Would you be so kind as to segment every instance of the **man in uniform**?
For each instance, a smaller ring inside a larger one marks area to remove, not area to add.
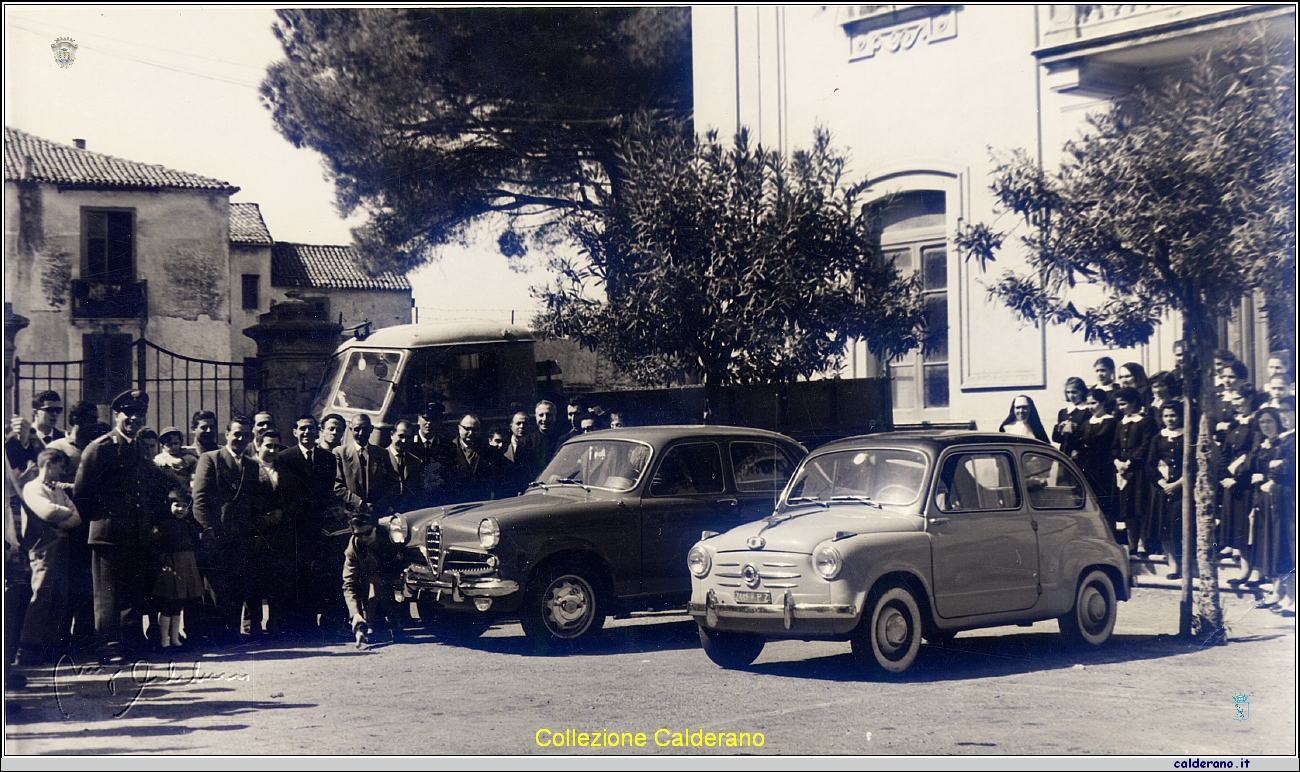
[[[243,418],[233,418],[228,423],[224,447],[200,455],[193,481],[193,514],[202,529],[200,553],[203,559],[200,565],[215,595],[216,607],[209,633],[218,643],[235,642],[241,630],[241,619],[246,603],[259,621],[266,580],[254,539],[269,507],[269,493],[262,484],[257,463],[247,457],[245,452],[252,434],[250,421]]]
[[[143,391],[131,390],[118,395],[112,402],[113,430],[86,447],[76,477],[73,497],[77,508],[89,525],[96,636],[109,646],[105,654],[138,648],[144,643],[142,621],[147,590],[146,536],[149,532],[151,510],[164,505],[167,486],[150,458],[146,457],[137,437],[148,406],[148,397]]]
[[[53,442],[64,437],[65,433],[57,428],[57,423],[64,409],[61,399],[57,392],[51,391],[45,391],[34,399],[32,405],[34,411],[33,426],[36,435],[47,448]]]

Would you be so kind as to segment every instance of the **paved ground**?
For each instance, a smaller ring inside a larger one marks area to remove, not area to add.
[[[118,672],[65,665],[52,672],[31,672],[27,689],[8,691],[5,748],[8,754],[193,753],[204,754],[556,754],[536,743],[538,729],[643,733],[647,746],[634,753],[729,753],[731,749],[655,747],[655,735],[669,742],[673,732],[763,733],[764,745],[741,752],[770,754],[1146,754],[1238,756],[1296,753],[1296,620],[1253,608],[1253,598],[1225,597],[1229,645],[1199,648],[1167,637],[1177,629],[1177,593],[1169,587],[1139,587],[1133,601],[1122,605],[1115,637],[1103,648],[1079,653],[1059,644],[1055,622],[962,634],[949,648],[928,647],[902,681],[876,681],[855,670],[846,643],[783,642],[769,645],[750,672],[723,671],[703,656],[690,618],[674,614],[611,622],[603,644],[591,653],[567,657],[534,657],[517,624],[499,627],[469,644],[443,643],[431,637],[363,652],[341,645],[299,649],[274,644],[204,656],[169,666],[157,658]],[[1249,695],[1250,720],[1233,721],[1235,693]],[[578,749],[586,755],[622,753],[624,749]]]

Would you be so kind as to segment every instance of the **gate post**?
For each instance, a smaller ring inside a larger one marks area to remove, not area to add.
[[[15,336],[30,324],[30,319],[13,313],[11,302],[4,302],[4,380],[6,384],[12,384],[12,392],[5,390],[5,417],[7,422],[9,416],[18,410],[18,383],[14,369],[16,350]]]
[[[242,331],[257,343],[257,355],[261,384],[258,401],[260,410],[270,412],[282,427],[291,427],[295,419],[308,410],[329,358],[339,343],[343,326],[329,321],[327,310],[312,299],[302,299],[291,291],[287,300],[275,304],[267,313],[259,315],[259,323]]]

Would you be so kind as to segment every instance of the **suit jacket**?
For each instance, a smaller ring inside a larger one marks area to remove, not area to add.
[[[206,533],[211,532],[219,542],[228,539],[238,540],[250,536],[260,517],[269,509],[269,494],[261,479],[258,464],[242,454],[234,456],[225,448],[201,454],[197,464],[193,481],[194,517]]]
[[[525,435],[520,441],[516,456],[515,463],[522,466],[521,476],[527,477],[528,481],[535,480],[554,456],[559,447],[564,442],[564,435],[554,430],[549,436],[537,432]]]
[[[313,446],[313,460],[309,461],[300,444],[276,454],[273,465],[278,481],[277,495],[287,522],[297,534],[310,538],[321,537],[347,528],[346,513],[334,495],[338,459],[332,454]]]
[[[500,457],[494,448],[487,445],[473,449],[473,461],[467,456],[465,447],[459,438],[453,444],[453,451],[448,469],[451,485],[451,496],[457,501],[475,501],[488,500],[492,497],[501,481],[502,467]]]
[[[351,510],[357,510],[363,502],[370,504],[377,514],[381,514],[395,495],[399,492],[400,481],[396,480],[394,467],[388,462],[389,451],[374,445],[366,445],[363,464],[362,448],[354,443],[348,443],[334,450],[336,462],[335,496]]]
[[[426,479],[426,464],[420,457],[408,451],[399,453],[392,445],[385,452],[397,488],[392,500],[392,506],[399,511],[408,511],[425,505],[428,489],[442,482]]]
[[[91,443],[84,451],[74,485],[74,501],[84,520],[89,523],[89,543],[93,545],[138,547],[146,543],[151,523],[151,515],[164,505],[168,485],[138,440],[131,441],[115,429]]]
[[[33,434],[47,446],[48,446],[53,442],[62,439],[66,436],[64,432],[56,427],[52,430],[51,434],[47,437],[41,435],[33,427]]]

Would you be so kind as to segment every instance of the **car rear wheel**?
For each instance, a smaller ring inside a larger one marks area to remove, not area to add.
[[[1117,602],[1113,582],[1107,574],[1100,570],[1093,570],[1085,575],[1078,587],[1074,609],[1057,619],[1062,636],[1069,643],[1096,646],[1103,644],[1113,632],[1117,615]]]
[[[910,591],[903,587],[893,587],[879,594],[869,606],[870,617],[865,617],[851,641],[854,656],[862,664],[889,674],[901,673],[911,666],[919,652],[922,635],[922,622],[918,604]]]
[[[585,568],[557,568],[543,571],[531,582],[521,610],[521,624],[527,637],[543,650],[563,649],[603,627],[605,615],[597,583],[589,577]]]
[[[699,636],[706,655],[716,664],[726,669],[743,669],[752,664],[761,653],[765,645],[765,639],[758,635],[724,631],[714,631],[699,625]]]

